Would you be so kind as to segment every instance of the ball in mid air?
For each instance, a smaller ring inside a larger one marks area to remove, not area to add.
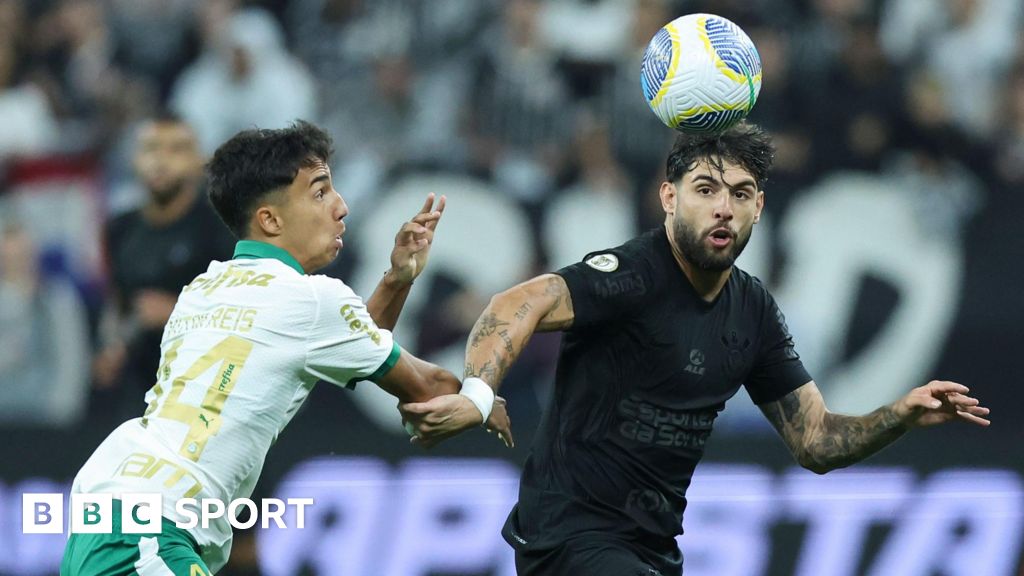
[[[648,44],[641,63],[641,87],[647,103],[663,123],[670,127],[684,132],[705,133],[722,131],[743,119],[753,108],[760,90],[762,71],[760,58],[753,43],[740,27],[727,19],[711,14],[691,14],[677,18],[660,29]]]

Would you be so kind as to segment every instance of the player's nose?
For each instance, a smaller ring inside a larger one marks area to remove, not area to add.
[[[338,220],[342,219],[349,214],[349,209],[344,199],[341,194],[335,191],[336,197],[337,199],[335,203],[334,210],[334,217]]]
[[[721,201],[715,204],[714,217],[719,220],[731,220],[733,217],[733,208],[731,194],[723,194]]]

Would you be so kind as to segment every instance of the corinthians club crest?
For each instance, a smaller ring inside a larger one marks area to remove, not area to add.
[[[619,262],[616,255],[608,253],[603,254],[598,254],[590,257],[585,260],[586,264],[595,269],[604,272],[613,272],[618,268]]]

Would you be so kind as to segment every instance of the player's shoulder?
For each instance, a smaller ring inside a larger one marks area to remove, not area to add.
[[[610,273],[633,272],[649,275],[650,271],[657,269],[656,262],[659,255],[658,250],[658,229],[654,229],[631,239],[618,246],[588,253],[582,260],[582,264],[600,272]]]
[[[304,281],[318,298],[327,298],[339,300],[356,299],[360,299],[353,289],[340,279],[321,274],[313,274],[311,275],[302,276]]]
[[[766,310],[774,305],[774,299],[764,282],[759,278],[740,268],[734,266],[729,281],[732,284],[731,293],[736,295],[736,297],[746,301],[748,305],[753,305],[755,309]]]
[[[601,301],[616,306],[631,304],[640,304],[658,296],[665,285],[664,256],[659,246],[656,230],[636,237],[618,246],[589,253],[581,261],[557,271],[566,281],[575,299],[584,302],[584,294],[592,295],[594,303]],[[666,245],[664,251],[670,250]]]

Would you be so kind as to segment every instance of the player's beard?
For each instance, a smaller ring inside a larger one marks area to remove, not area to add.
[[[149,192],[150,196],[155,203],[160,206],[166,206],[176,199],[185,191],[189,183],[187,178],[180,178],[159,186],[149,186]]]
[[[713,271],[724,271],[731,268],[744,249],[750,238],[752,227],[737,233],[730,245],[724,252],[717,253],[705,246],[705,240],[712,230],[721,226],[721,224],[715,224],[702,233],[695,231],[680,215],[673,219],[673,235],[675,245],[685,259],[702,270]]]

